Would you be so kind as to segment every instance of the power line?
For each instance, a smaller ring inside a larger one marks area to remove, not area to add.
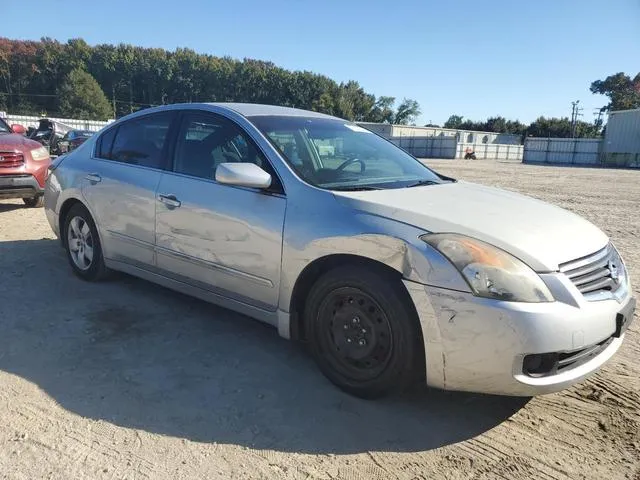
[[[57,97],[60,95],[52,94],[32,94],[16,93],[4,92],[0,92],[0,95],[11,96],[22,96],[43,97]]]

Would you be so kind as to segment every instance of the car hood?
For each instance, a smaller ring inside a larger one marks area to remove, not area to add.
[[[12,151],[16,150],[21,151],[30,150],[42,146],[37,142],[27,138],[21,135],[12,133],[0,133],[0,151]]]
[[[559,264],[591,254],[606,246],[608,238],[600,229],[581,217],[563,209],[541,201],[515,193],[499,189],[466,182],[458,182],[409,188],[369,191],[347,192],[334,192],[337,199],[354,209],[409,224],[433,233],[457,233],[467,235],[492,244],[516,256],[538,272],[557,271]]]

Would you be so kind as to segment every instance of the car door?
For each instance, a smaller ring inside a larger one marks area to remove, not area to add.
[[[172,172],[163,174],[158,188],[156,222],[157,267],[166,275],[235,300],[274,312],[278,302],[281,263],[282,237],[286,205],[286,199],[278,178],[259,149],[242,129],[232,121],[216,114],[203,112],[185,112],[182,116],[175,142]],[[222,162],[254,162],[272,174],[272,186],[268,191],[220,184],[215,181],[215,169]]]
[[[100,233],[106,258],[129,263],[142,268],[155,266],[155,212],[156,206],[155,193],[163,171],[168,164],[166,150],[169,127],[175,115],[171,112],[163,112],[133,119],[115,126],[102,134],[97,143],[95,156],[84,180],[82,190]]]

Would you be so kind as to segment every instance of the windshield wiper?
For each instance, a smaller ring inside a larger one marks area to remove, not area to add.
[[[329,187],[330,190],[339,191],[365,191],[378,190],[382,190],[382,188],[370,186],[364,186],[352,185],[350,186],[345,186]]]
[[[436,181],[430,180],[421,180],[416,182],[415,182],[404,187],[406,188],[410,188],[419,186],[432,185],[437,185],[441,183]]]

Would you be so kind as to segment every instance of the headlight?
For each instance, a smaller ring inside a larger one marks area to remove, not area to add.
[[[41,161],[46,160],[50,158],[50,155],[47,149],[43,146],[31,150],[31,156],[34,161]]]
[[[476,296],[508,301],[536,303],[554,301],[553,296],[539,276],[529,267],[521,261],[506,252],[479,240],[459,234],[427,234],[420,238],[435,248],[452,262],[461,273]]]

